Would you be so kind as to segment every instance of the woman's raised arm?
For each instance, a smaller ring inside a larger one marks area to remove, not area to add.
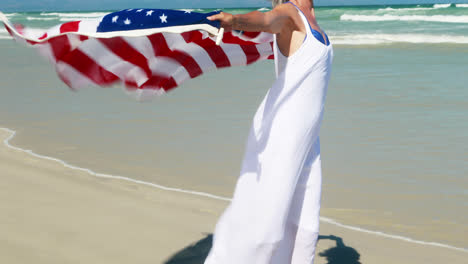
[[[262,31],[263,32],[267,32],[275,34],[280,32],[286,23],[292,21],[288,13],[288,9],[281,5],[268,12],[263,13],[258,11],[255,11],[244,14],[233,15],[229,13],[222,12],[218,14],[208,17],[209,20],[217,20],[221,22],[221,26],[228,32],[232,30],[238,30],[256,32]]]

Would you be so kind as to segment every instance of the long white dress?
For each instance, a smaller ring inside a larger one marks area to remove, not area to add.
[[[274,50],[277,79],[267,94],[256,113],[248,139],[246,151],[241,171],[232,201],[218,222],[214,235],[213,246],[204,264],[313,264],[319,228],[319,216],[321,192],[321,167],[319,134],[333,56],[332,46],[324,44],[317,39],[305,16],[299,11],[307,31],[306,37],[301,47],[291,57],[285,57],[279,50],[275,40]]]

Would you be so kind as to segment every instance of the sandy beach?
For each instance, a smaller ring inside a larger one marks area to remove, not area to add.
[[[0,217],[0,263],[162,263],[166,264],[183,263],[202,263],[210,247],[211,234],[217,219],[228,202],[194,195],[168,191],[123,180],[98,178],[88,173],[68,168],[56,161],[36,157],[24,151],[8,147],[4,141],[12,134],[5,130],[0,130],[0,140],[3,142],[0,147],[0,209],[2,213]],[[467,252],[435,246],[418,244],[348,229],[322,222],[321,227],[321,235],[317,250],[317,263],[384,263],[466,263]]]

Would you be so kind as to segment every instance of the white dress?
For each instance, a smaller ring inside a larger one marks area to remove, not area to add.
[[[204,264],[313,264],[319,228],[319,216],[321,192],[321,167],[319,133],[330,74],[333,55],[332,46],[320,42],[315,36],[305,16],[299,11],[308,33],[301,47],[291,57],[285,57],[279,50],[275,40],[275,63],[277,79],[267,94],[256,113],[248,139],[246,151],[241,171],[232,201],[218,222],[214,235],[213,246]]]

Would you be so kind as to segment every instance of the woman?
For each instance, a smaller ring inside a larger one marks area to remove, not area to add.
[[[319,132],[330,73],[333,51],[326,34],[320,29],[315,18],[313,0],[295,0],[285,3],[280,0],[275,0],[273,11],[262,13],[257,11],[240,15],[222,13],[212,16],[209,20],[219,20],[226,30],[261,31],[273,33],[275,37],[274,52],[277,79],[261,104],[254,118],[241,171],[232,202],[220,219],[216,227],[212,249],[204,264],[309,264],[313,262],[318,235],[321,186],[321,169]]]

